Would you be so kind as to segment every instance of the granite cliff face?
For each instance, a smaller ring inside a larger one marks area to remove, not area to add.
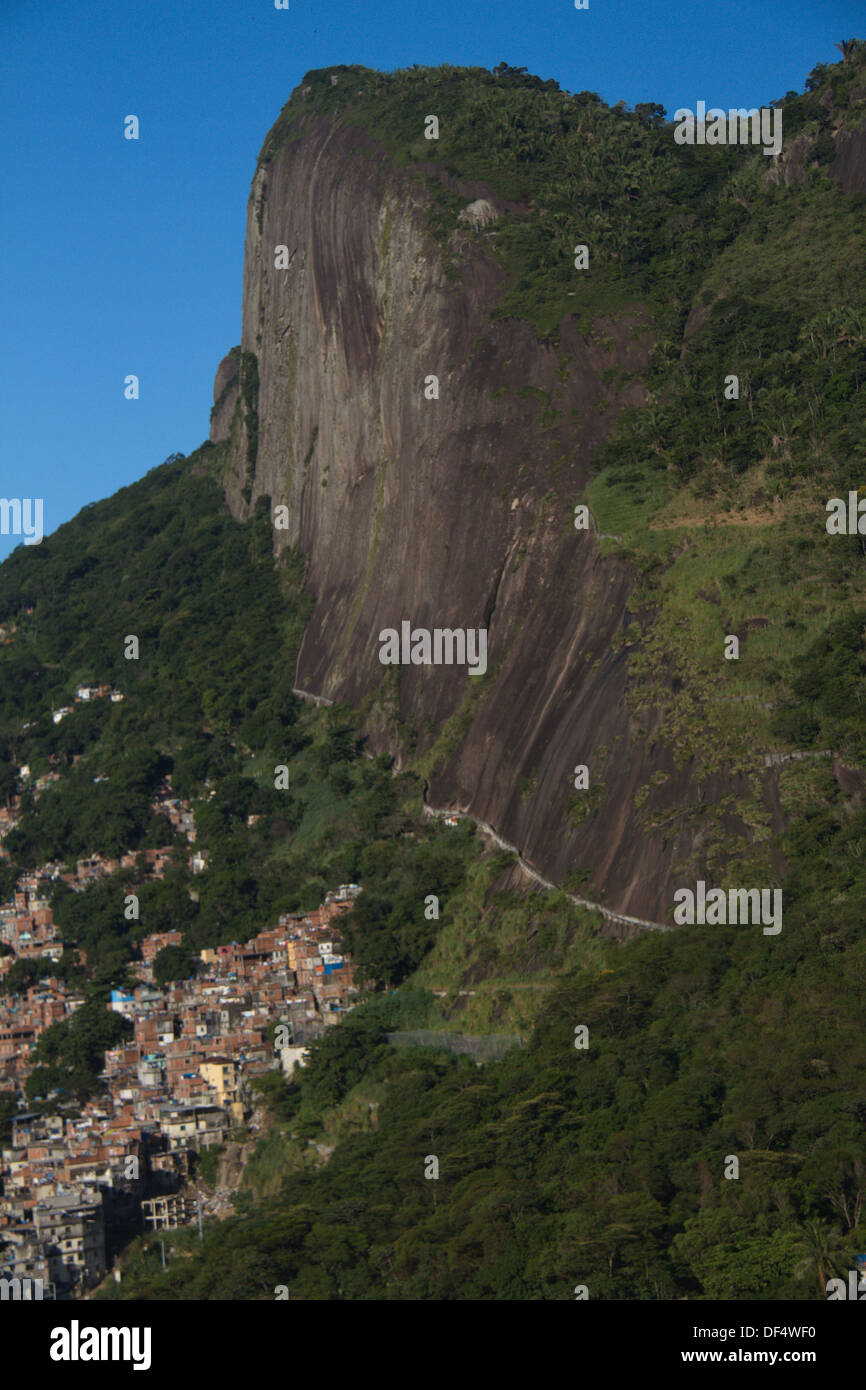
[[[449,279],[436,242],[425,228],[425,190],[358,129],[312,114],[255,175],[248,207],[241,346],[219,368],[212,439],[230,438],[227,495],[233,512],[243,518],[263,493],[288,507],[289,529],[274,531],[277,548],[291,542],[309,558],[307,585],[317,601],[299,656],[295,686],[315,696],[366,707],[372,747],[391,750],[401,764],[430,750],[457,712],[430,767],[428,800],[482,817],[554,881],[588,870],[581,892],[619,911],[669,922],[673,889],[700,865],[700,839],[679,820],[651,834],[639,823],[633,797],[656,771],[669,773],[664,796],[675,809],[695,799],[697,790],[650,736],[662,715],[635,717],[625,704],[628,651],[617,639],[629,622],[634,573],[627,561],[601,554],[595,534],[574,528],[573,507],[588,480],[595,451],[624,404],[645,399],[636,376],[619,393],[604,381],[605,369],[640,372],[652,344],[643,310],[597,322],[587,336],[565,319],[557,347],[539,340],[530,324],[512,319],[489,322],[502,273],[485,247],[483,227],[503,211],[491,188],[450,183],[465,198],[466,216],[455,220],[451,246],[459,255],[460,275]],[[489,675],[481,682],[457,666],[385,668],[379,661],[379,633],[407,619],[420,628],[489,628]],[[588,764],[593,791],[587,818],[574,825],[573,769]],[[439,399],[426,399],[425,381],[438,376]],[[287,268],[274,268],[277,247],[286,247]]]

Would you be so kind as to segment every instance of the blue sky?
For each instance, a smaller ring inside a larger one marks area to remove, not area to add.
[[[724,3],[675,3],[671,0],[590,0],[586,12],[563,0],[290,0],[289,11],[276,11],[272,0],[109,0],[0,0],[0,177],[0,322],[5,342],[0,383],[0,497],[43,497],[46,534],[91,502],[136,479],[174,451],[191,452],[207,435],[214,372],[222,355],[239,340],[246,200],[258,150],[281,106],[308,69],[349,62],[384,69],[420,64],[522,65],[569,90],[595,89],[607,102],[659,100],[669,111],[702,98],[720,107],[761,105],[801,86],[817,61],[836,61],[835,40],[866,34],[862,0],[729,0]],[[123,139],[123,118],[133,112],[142,122],[139,142]],[[139,401],[125,401],[122,381],[131,372],[142,381]],[[20,542],[0,535],[0,557]]]

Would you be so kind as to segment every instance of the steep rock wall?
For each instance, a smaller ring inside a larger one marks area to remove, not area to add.
[[[448,279],[436,243],[425,230],[425,191],[357,129],[312,116],[254,177],[248,209],[241,348],[258,363],[257,440],[250,449],[250,412],[235,411],[226,495],[235,514],[244,517],[261,493],[289,506],[289,530],[275,531],[276,545],[295,544],[309,557],[308,585],[317,602],[299,654],[295,685],[316,696],[367,706],[371,742],[402,759],[429,748],[460,709],[430,776],[429,800],[472,813],[492,825],[544,874],[557,881],[588,870],[580,891],[624,913],[670,922],[673,889],[700,866],[701,835],[677,814],[669,827],[650,833],[641,824],[646,810],[689,805],[698,791],[651,737],[663,714],[636,720],[626,706],[627,653],[615,639],[628,622],[633,573],[625,560],[601,554],[594,534],[573,528],[573,504],[588,481],[594,453],[624,403],[641,403],[644,390],[635,378],[618,394],[601,379],[606,367],[638,372],[651,345],[641,307],[582,336],[567,318],[557,347],[539,341],[530,325],[516,320],[489,322],[501,274],[485,247],[483,227],[491,217],[455,219],[454,247],[462,250],[460,278]],[[429,629],[489,627],[489,676],[479,691],[464,667],[382,667],[378,633],[405,620]],[[598,787],[587,819],[573,825],[573,768],[584,763]],[[669,774],[663,797],[653,792],[639,816],[633,796],[660,769]],[[470,204],[483,199],[498,211],[493,191],[475,183],[459,190]],[[425,400],[425,378],[439,376],[440,399]],[[274,269],[277,246],[288,248],[289,269]]]

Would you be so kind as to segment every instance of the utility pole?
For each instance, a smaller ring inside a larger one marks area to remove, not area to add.
[[[164,1240],[160,1240],[161,1252],[162,1268],[165,1269],[166,1267]]]
[[[201,1202],[201,1195],[199,1187],[197,1183],[197,1204],[198,1222],[199,1238],[201,1242],[203,1239],[202,1217]]]

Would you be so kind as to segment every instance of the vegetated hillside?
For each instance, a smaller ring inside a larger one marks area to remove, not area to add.
[[[22,870],[64,867],[97,852],[113,858],[157,846],[173,847],[173,863],[162,880],[148,879],[144,859],[76,893],[59,880],[49,885],[60,938],[86,953],[86,970],[68,949],[58,966],[48,960],[16,962],[0,987],[11,994],[43,975],[61,975],[84,990],[88,1006],[68,1022],[48,1030],[37,1046],[41,1067],[27,1081],[30,1099],[60,1087],[79,1099],[98,1089],[104,1049],[117,1041],[119,1018],[103,1009],[110,987],[128,984],[127,968],[144,936],[173,928],[184,931],[183,967],[205,946],[247,939],[286,911],[317,907],[329,887],[363,877],[374,902],[387,893],[399,920],[399,940],[376,930],[353,952],[365,973],[397,983],[428,951],[433,928],[423,915],[424,893],[440,893],[443,903],[460,880],[473,843],[469,826],[456,840],[441,825],[418,823],[420,783],[393,777],[387,759],[364,758],[351,711],[305,708],[290,691],[294,659],[309,604],[302,587],[303,562],[287,551],[275,566],[266,505],[244,526],[232,519],[212,475],[220,450],[208,444],[187,460],[179,454],[109,500],[86,508],[36,549],[19,547],[0,569],[0,766],[0,798],[7,807],[20,792],[17,824],[3,837],[0,900],[7,901]],[[152,805],[167,776],[175,794],[190,800],[209,868],[193,875],[188,843]],[[125,698],[73,704],[79,683],[113,684]],[[139,896],[139,920],[125,917],[125,894]],[[290,789],[275,789],[276,767],[290,766]],[[140,639],[137,660],[125,657],[130,635]],[[71,709],[55,724],[52,709]],[[46,773],[58,779],[37,790]]]
[[[826,176],[849,155],[865,78],[857,51],[852,61],[813,73],[807,95],[785,99],[787,129],[795,138],[777,169],[747,151],[721,155],[725,179],[700,197],[700,154],[686,160],[679,192],[682,236],[667,260],[681,280],[644,378],[648,407],[623,415],[586,489],[600,526],[628,556],[634,627],[626,627],[628,696],[637,707],[665,710],[654,740],[701,771],[693,798],[683,778],[648,776],[634,801],[647,822],[689,817],[720,882],[734,853],[738,883],[761,882],[773,862],[784,875],[784,930],[772,939],[751,928],[694,927],[617,946],[592,937],[561,893],[519,894],[501,856],[471,863],[411,981],[446,994],[437,1000],[408,986],[362,1007],[319,1046],[293,1086],[268,1085],[277,1122],[249,1167],[237,1217],[207,1231],[203,1247],[179,1233],[166,1273],[146,1244],[132,1250],[117,1297],[270,1298],[281,1284],[296,1298],[572,1298],[575,1283],[587,1283],[592,1298],[814,1298],[862,1245],[864,1045],[859,1006],[864,984],[863,630],[862,555],[859,539],[826,536],[824,501],[859,485],[864,387],[862,198]],[[526,1046],[483,1068],[438,1050],[388,1048],[386,1031],[436,1025],[437,1013],[446,1026],[532,1033]],[[359,940],[378,943],[380,979],[390,977],[381,947],[399,939],[399,915],[371,901]],[[482,95],[503,110],[561,99],[518,75]],[[352,75],[352,92],[368,81],[406,96],[415,81],[469,88],[461,74]],[[300,91],[264,146],[265,165],[294,130]],[[711,776],[729,768],[740,773],[736,799],[712,803]],[[638,134],[641,119],[582,103],[602,124]],[[770,749],[833,755],[789,759],[766,775],[761,752]],[[721,663],[721,635],[741,632],[740,663]],[[340,93],[312,74],[318,116]],[[721,387],[728,370],[740,376],[740,402],[725,402]],[[527,272],[511,291],[529,293],[535,236],[526,241]],[[532,149],[533,123],[514,121],[514,143]],[[439,1180],[423,1178],[429,1154],[440,1158]],[[589,1027],[589,1048],[575,1049],[575,1028]],[[723,1176],[731,1154],[741,1163],[737,1181]],[[524,801],[536,791],[531,776],[519,789]]]
[[[815,68],[804,92],[781,100],[785,144],[778,162],[755,148],[677,145],[660,106],[609,107],[590,91],[572,95],[517,69],[417,68],[389,75],[346,66],[309,73],[282,112],[260,152],[248,209],[242,344],[220,365],[212,438],[228,441],[227,497],[240,517],[265,493],[288,507],[288,527],[274,536],[305,554],[314,608],[299,651],[297,687],[363,708],[372,743],[428,778],[431,804],[466,809],[489,823],[546,876],[626,914],[668,922],[675,887],[698,876],[724,882],[778,882],[783,866],[771,843],[800,796],[766,756],[793,747],[790,724],[773,722],[802,658],[833,619],[864,602],[859,541],[826,535],[824,502],[861,484],[866,260],[866,61],[856,44],[842,63]],[[481,679],[449,666],[382,668],[378,633],[407,617],[420,627],[489,627],[489,673]],[[596,525],[575,530],[574,505],[589,502]],[[572,768],[588,765],[591,792],[574,793]],[[740,637],[740,660],[723,659],[727,635]],[[576,246],[589,248],[589,269],[575,269]],[[739,377],[739,399],[724,397],[728,376]],[[424,138],[430,115],[439,118],[438,140]],[[438,400],[424,389],[435,374]]]
[[[165,766],[194,804],[213,857],[191,904],[187,873],[157,889],[139,923],[70,919],[69,940],[85,939],[100,969],[93,998],[131,955],[127,935],[183,921],[191,946],[239,936],[349,876],[365,886],[349,925],[351,951],[382,990],[318,1043],[293,1086],[272,1075],[261,1089],[276,1119],[247,1168],[237,1216],[167,1242],[168,1270],[147,1241],[135,1243],[108,1298],[270,1298],[285,1284],[294,1299],[570,1299],[581,1282],[594,1298],[819,1298],[829,1272],[848,1269],[863,1244],[864,993],[863,618],[860,542],[825,534],[822,495],[845,495],[860,447],[865,352],[855,312],[844,328],[796,319],[776,342],[777,318],[757,312],[743,341],[714,299],[663,352],[654,404],[622,419],[586,488],[602,529],[622,534],[629,585],[643,585],[642,621],[619,660],[639,703],[664,696],[669,756],[714,757],[720,737],[742,746],[732,713],[710,723],[711,699],[728,679],[745,680],[752,743],[819,755],[783,763],[769,783],[773,823],[754,814],[746,837],[734,808],[722,807],[717,826],[668,778],[669,817],[687,813],[722,857],[725,834],[748,839],[734,882],[762,882],[760,853],[773,855],[784,878],[784,927],[776,938],[752,928],[691,927],[616,945],[558,891],[522,890],[509,856],[484,852],[466,824],[451,830],[420,819],[424,749],[412,773],[362,755],[356,712],[300,706],[290,692],[295,651],[310,610],[297,549],[270,560],[269,498],[242,526],[225,513],[216,486],[231,439],[176,460],[0,567],[0,624],[16,630],[0,650],[1,736],[10,761],[64,774],[28,811],[11,846],[22,863],[69,854],[98,830],[89,798],[121,778],[138,845],[157,835],[142,797]],[[766,253],[777,313],[786,311],[772,246],[797,217],[818,217],[829,261],[793,259],[789,297],[796,310],[847,273],[852,204],[807,159],[799,156],[805,179],[751,256],[734,242],[725,293]],[[721,440],[774,421],[773,380],[808,380],[812,387],[785,405],[787,433],[744,469],[713,448],[695,352],[713,336],[737,354],[746,411],[725,416]],[[446,1050],[389,1047],[388,1031],[521,1032],[524,1044],[481,1069]],[[111,679],[128,694],[124,704],[50,724],[50,699],[68,699],[78,679]],[[822,73],[816,93],[791,101],[814,145],[829,83],[843,96],[855,62]],[[739,663],[709,664],[717,632],[735,631],[736,602],[753,621]],[[92,1086],[96,1041],[89,1026],[75,1040],[73,1083]],[[46,809],[78,769],[83,777],[62,818]],[[636,811],[662,818],[657,779],[642,788]],[[272,770],[276,762],[292,765],[292,792],[274,800]],[[778,566],[789,555],[784,582],[792,627],[760,625],[783,611]],[[663,676],[666,632],[689,658]],[[122,659],[127,633],[144,633],[139,663]],[[440,896],[440,919],[424,916],[427,894]],[[815,524],[803,503],[812,485],[819,499]],[[439,1157],[439,1179],[424,1179],[427,1156]],[[739,1157],[739,1179],[724,1178],[730,1154]],[[760,527],[768,497],[779,523]],[[579,1025],[589,1028],[587,1049],[574,1047]],[[758,182],[758,199],[788,196]],[[88,767],[110,782],[84,785]]]

